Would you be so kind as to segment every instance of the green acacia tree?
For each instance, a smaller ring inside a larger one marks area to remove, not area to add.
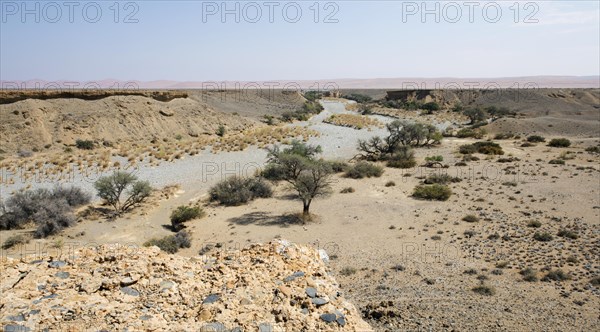
[[[277,168],[281,179],[289,183],[298,194],[303,203],[303,219],[306,220],[310,219],[310,207],[313,200],[318,197],[326,195],[330,192],[331,184],[331,176],[333,172],[331,164],[321,159],[316,159],[316,155],[322,151],[320,146],[313,146],[297,141],[293,141],[290,147],[283,150],[278,146],[268,149],[268,163],[273,167]]]
[[[114,208],[115,212],[119,215],[127,211],[135,205],[144,201],[151,193],[152,189],[148,181],[140,181],[132,174],[121,171],[117,171],[111,175],[102,177],[95,182],[94,186],[97,191],[98,196],[103,199]]]

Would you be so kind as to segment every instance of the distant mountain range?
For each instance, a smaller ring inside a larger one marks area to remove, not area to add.
[[[420,78],[416,77],[396,78],[354,79],[349,78],[339,79],[297,80],[247,81],[179,81],[165,80],[149,81],[105,79],[96,81],[87,81],[83,82],[66,80],[51,81],[38,79],[26,80],[0,80],[0,89],[59,89],[63,90],[76,89],[185,89],[227,90],[252,89],[286,89],[321,90],[350,89],[480,89],[515,88],[519,89],[534,88],[600,88],[600,76],[527,76],[525,77],[474,78],[455,78],[451,77],[431,78]]]

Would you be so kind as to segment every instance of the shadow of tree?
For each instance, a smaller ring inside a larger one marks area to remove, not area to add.
[[[302,225],[303,223],[301,218],[299,215],[293,214],[278,215],[274,216],[266,212],[251,212],[243,215],[239,217],[235,217],[228,220],[230,222],[234,223],[238,225],[248,225],[252,224],[262,226],[278,226],[284,228],[289,227],[293,225]]]

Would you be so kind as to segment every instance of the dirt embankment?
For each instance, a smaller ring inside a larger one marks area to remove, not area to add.
[[[276,116],[286,111],[292,111],[301,108],[305,100],[298,92],[288,92],[280,90],[216,91],[195,90],[185,91],[115,91],[111,90],[66,92],[54,91],[20,91],[0,91],[0,107],[1,129],[0,146],[5,153],[14,153],[20,150],[33,151],[59,150],[67,146],[73,145],[77,139],[95,141],[98,145],[111,143],[132,142],[140,146],[153,140],[167,140],[192,138],[202,135],[214,135],[221,124],[226,127],[227,132],[238,132],[251,127],[262,125],[260,119],[269,114]]]
[[[594,137],[600,136],[600,89],[508,89],[484,90],[480,89],[464,90],[409,90],[387,91],[387,98],[393,100],[427,102],[435,102],[442,106],[442,109],[451,109],[458,105],[465,107],[504,107],[517,113],[517,117],[500,119],[486,126],[486,130],[492,134],[509,132],[526,135],[531,134]]]
[[[121,90],[97,90],[91,89],[89,90],[4,90],[0,91],[0,104],[8,104],[28,99],[35,99],[44,100],[69,98],[85,100],[97,100],[107,98],[113,96],[139,96],[151,98],[158,101],[166,102],[178,98],[188,98],[188,92],[175,90],[165,91],[135,90],[119,89]]]
[[[74,144],[77,139],[94,141],[100,144],[109,144],[125,142],[136,142],[140,147],[152,140],[172,139],[198,136],[204,134],[214,134],[220,125],[226,126],[228,130],[241,130],[257,122],[243,117],[223,113],[190,99],[175,99],[169,102],[160,102],[148,97],[134,96],[111,96],[103,99],[89,101],[78,99],[55,99],[49,100],[29,99],[10,104],[0,105],[0,115],[3,120],[0,128],[3,133],[0,142],[2,149],[9,153],[19,150],[42,151]]]

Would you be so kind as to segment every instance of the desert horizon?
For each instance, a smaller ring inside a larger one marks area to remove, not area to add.
[[[27,80],[0,80],[0,86],[3,90],[22,89],[43,89],[47,90],[64,89],[163,89],[167,90],[172,89],[209,89],[214,90],[225,89],[229,90],[238,89],[291,89],[296,88],[318,90],[345,89],[427,89],[434,90],[477,89],[524,89],[547,88],[600,88],[600,76],[596,75],[575,76],[561,75],[538,75],[536,76],[506,77],[473,77],[469,78],[451,77],[407,77],[385,78],[346,78],[287,80],[276,79],[270,80],[215,80],[193,81],[155,80],[151,81],[108,79],[77,81],[64,79],[56,80],[31,79]]]

